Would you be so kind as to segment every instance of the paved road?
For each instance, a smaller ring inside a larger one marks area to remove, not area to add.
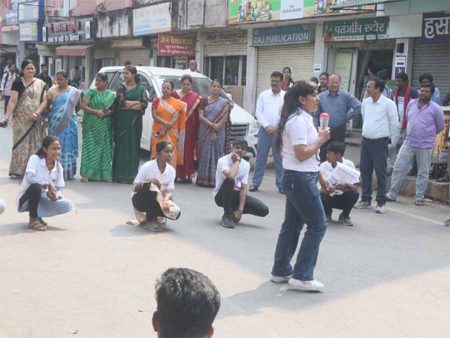
[[[245,215],[241,225],[232,231],[218,226],[221,213],[214,205],[210,190],[193,186],[178,185],[174,196],[184,212],[179,222],[171,222],[167,231],[155,235],[144,228],[125,225],[132,214],[130,202],[130,186],[117,184],[68,182],[65,194],[77,205],[77,212],[51,219],[50,231],[44,233],[32,232],[26,228],[27,215],[16,213],[13,206],[18,187],[17,182],[7,178],[12,133],[10,128],[0,131],[0,196],[6,200],[8,208],[0,218],[0,337],[153,337],[150,319],[155,306],[153,281],[168,267],[179,266],[190,267],[206,273],[222,293],[222,306],[215,324],[217,337],[448,337],[450,308],[449,296],[450,276],[450,229],[441,225],[449,214],[447,207],[437,204],[415,207],[410,199],[401,199],[398,203],[389,205],[385,216],[369,211],[354,210],[353,217],[356,226],[352,228],[331,224],[322,245],[315,276],[327,286],[322,294],[307,294],[287,290],[268,281],[276,239],[284,211],[284,200],[273,187],[274,177],[270,172],[260,192],[254,194],[270,206],[271,212],[265,219]]]

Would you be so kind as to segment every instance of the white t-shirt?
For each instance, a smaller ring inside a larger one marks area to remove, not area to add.
[[[231,153],[222,157],[218,160],[216,172],[216,184],[213,192],[214,197],[220,189],[225,179],[224,170],[232,168],[234,163],[231,158]],[[248,184],[248,180],[250,168],[249,162],[242,158],[239,164],[239,168],[238,173],[235,179],[234,190],[240,190],[243,183],[244,184]]]
[[[32,155],[28,161],[24,177],[20,186],[19,194],[16,198],[16,203],[18,207],[19,203],[19,200],[30,186],[33,183],[37,183],[42,184],[51,182],[56,189],[62,189],[65,185],[63,173],[63,169],[58,160],[51,171],[48,170],[46,163],[45,158],[41,158],[36,155]],[[27,177],[27,173],[32,173],[37,182],[29,182]]]
[[[400,124],[401,124],[403,120],[404,110],[404,97],[400,96],[398,96],[397,99],[397,108],[399,119]]]
[[[162,191],[169,190],[173,190],[175,186],[174,181],[175,181],[176,173],[175,169],[169,164],[167,162],[164,172],[161,172],[158,167],[157,160],[158,159],[154,159],[145,163],[140,169],[136,177],[135,176],[134,184],[136,184],[151,180],[152,179],[157,179],[161,184],[160,190]]]
[[[313,122],[313,117],[305,111],[299,110],[299,114],[290,117],[286,124],[285,129],[282,135],[283,146],[282,149],[282,161],[284,169],[302,172],[315,172],[319,171],[319,166],[320,160],[318,156],[318,153],[303,161],[300,161],[296,158],[294,148],[295,145],[310,145],[315,143],[318,137],[318,134]]]

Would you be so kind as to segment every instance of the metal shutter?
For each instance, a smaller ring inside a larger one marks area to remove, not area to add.
[[[309,80],[313,73],[314,44],[304,44],[300,45],[277,46],[265,47],[258,47],[258,53],[257,76],[257,95],[259,95],[262,91],[270,88],[270,75],[274,70],[282,71],[283,67],[288,66],[292,68],[292,76],[295,81],[302,80]]]
[[[412,69],[412,80],[413,86],[419,86],[419,76],[424,73],[431,73],[433,76],[433,83],[440,89],[441,99],[450,91],[450,45],[432,45],[422,44],[420,38],[416,38],[414,42],[414,51]]]
[[[247,53],[247,45],[245,44],[236,44],[230,45],[227,44],[223,45],[205,45],[205,55],[206,57],[215,56],[229,56],[246,55]]]
[[[141,65],[146,66],[150,65],[150,49],[138,48],[140,49],[132,49],[120,50],[119,57],[119,64],[122,65],[128,60],[134,65]]]

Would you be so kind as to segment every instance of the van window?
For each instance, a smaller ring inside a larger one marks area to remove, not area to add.
[[[154,88],[151,82],[148,81],[146,77],[142,74],[139,74],[140,83],[146,88],[148,96],[148,98],[151,102],[156,96],[156,93]]]
[[[117,72],[115,77],[114,77],[110,83],[109,88],[110,89],[114,91],[116,91],[121,83],[123,83],[124,79],[123,77],[123,73],[120,71],[121,72]]]

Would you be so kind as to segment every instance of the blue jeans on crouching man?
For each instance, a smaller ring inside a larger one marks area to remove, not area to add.
[[[257,151],[257,155],[252,181],[252,185],[258,188],[261,184],[266,168],[269,151],[272,147],[272,153],[274,164],[276,176],[276,185],[278,188],[282,188],[282,162],[280,154],[277,153],[274,146],[275,137],[275,133],[269,134],[262,126],[258,133]]]
[[[286,197],[286,202],[285,219],[281,227],[275,252],[274,262],[272,274],[278,276],[287,276],[291,275],[295,279],[306,281],[314,279],[314,269],[316,265],[320,244],[327,227],[326,218],[317,183],[319,172],[302,172],[285,170],[283,176],[283,187]],[[307,228],[299,250],[294,268],[292,269],[291,260],[296,250],[301,230],[306,222]]]

